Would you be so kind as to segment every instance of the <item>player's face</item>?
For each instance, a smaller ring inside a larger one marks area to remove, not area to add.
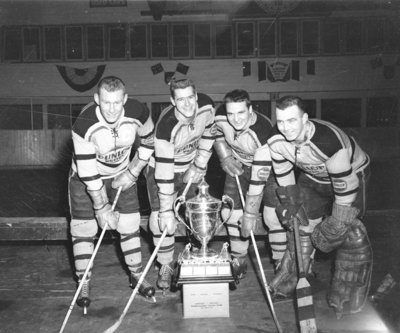
[[[110,92],[102,88],[99,93],[100,94],[95,94],[95,102],[99,105],[101,114],[104,118],[109,124],[113,124],[118,121],[122,114],[124,105],[127,99],[127,94],[125,94],[123,90],[118,90]]]
[[[183,89],[176,89],[174,92],[175,97],[171,99],[172,104],[176,107],[177,111],[185,117],[187,118],[191,118],[195,113],[197,105],[197,95],[194,91],[192,87],[187,87]]]
[[[280,132],[285,136],[286,140],[290,141],[294,141],[301,142],[304,138],[305,129],[305,125],[308,119],[308,115],[301,110],[297,105],[293,105],[283,110],[277,108],[276,110],[277,126]]]
[[[227,120],[235,130],[239,131],[245,129],[251,118],[252,110],[251,105],[249,108],[247,105],[246,101],[241,101],[243,102],[232,102],[226,103]]]

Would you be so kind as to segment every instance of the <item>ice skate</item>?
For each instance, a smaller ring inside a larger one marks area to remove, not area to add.
[[[84,315],[88,314],[87,313],[87,309],[89,306],[91,302],[91,300],[89,294],[89,288],[90,290],[89,283],[90,280],[88,280],[86,279],[83,283],[82,288],[80,292],[76,302],[79,307],[83,307]],[[78,287],[81,282],[81,278],[83,277],[80,277],[78,283]]]
[[[162,265],[159,272],[157,282],[157,287],[161,289],[162,289],[163,295],[165,295],[166,290],[170,289],[171,285],[172,279],[174,272],[173,268],[170,265],[166,264],[167,265]]]
[[[145,279],[144,278],[141,284],[138,289],[139,294],[145,298],[145,299],[150,300],[155,303],[156,302],[155,293],[155,288]],[[136,287],[141,276],[141,273],[131,273],[130,278],[130,286],[133,290]]]
[[[235,257],[233,257],[231,265],[232,270],[232,274],[236,284],[238,284],[242,278],[244,278],[247,272],[247,264],[245,258]]]

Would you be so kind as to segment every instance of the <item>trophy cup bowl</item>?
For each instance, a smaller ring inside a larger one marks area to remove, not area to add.
[[[197,251],[193,251],[193,257],[206,259],[218,256],[218,254],[213,250],[208,248],[207,245],[221,226],[227,221],[228,221],[233,211],[233,200],[228,196],[224,195],[221,201],[209,195],[208,190],[209,186],[203,179],[198,186],[199,192],[197,196],[184,202],[185,198],[178,197],[174,203],[174,210],[176,218],[186,226],[192,233],[195,238],[201,242],[201,248]],[[230,211],[229,215],[225,221],[221,221],[220,214],[223,202],[230,206]],[[179,209],[183,202],[186,206],[185,217],[190,226],[179,216]]]

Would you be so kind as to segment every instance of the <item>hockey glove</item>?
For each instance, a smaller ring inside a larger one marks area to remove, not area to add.
[[[238,176],[244,173],[241,163],[231,156],[228,156],[221,161],[221,166],[224,171],[229,175],[232,177]]]
[[[127,170],[120,174],[116,177],[115,178],[112,183],[112,187],[116,189],[117,188],[122,187],[122,191],[124,191],[130,188],[136,184],[137,178],[135,175],[134,176],[128,168]]]
[[[251,236],[251,231],[255,231],[257,224],[257,219],[259,215],[259,210],[263,195],[261,192],[260,194],[254,195],[247,194],[246,199],[245,212],[244,212],[241,224],[241,235],[246,238]]]
[[[298,219],[301,225],[308,225],[308,219],[305,211],[303,205],[304,195],[300,189],[297,185],[290,185],[285,187],[281,186],[276,191],[281,204],[277,206],[276,211],[278,217],[284,227],[289,230],[293,230],[293,219],[296,218]]]
[[[109,202],[105,186],[104,185],[98,190],[87,190],[91,198],[93,203],[93,207],[95,214],[97,220],[100,227],[103,228],[107,225],[107,229],[116,229],[118,223],[119,217],[119,213],[112,210],[112,207]]]
[[[174,234],[176,229],[177,223],[174,213],[171,209],[167,211],[161,212],[159,214],[159,225],[160,229],[162,232],[166,229],[168,234],[170,235]]]
[[[116,212],[111,209],[113,207],[109,204],[105,204],[107,205],[101,209],[97,210],[95,210],[96,219],[97,219],[99,226],[103,229],[107,224],[107,230],[112,229],[114,230],[117,229],[118,225],[119,216],[119,212]]]
[[[193,183],[198,183],[202,180],[206,173],[206,169],[201,169],[197,167],[193,162],[186,171],[184,175],[183,180],[184,183],[188,183],[191,178]]]
[[[339,205],[334,202],[332,210],[332,215],[326,218],[315,227],[311,237],[314,244],[317,248],[326,253],[330,252],[335,249],[340,247],[343,242],[345,241],[347,232],[351,226],[355,223],[359,210],[355,207]]]

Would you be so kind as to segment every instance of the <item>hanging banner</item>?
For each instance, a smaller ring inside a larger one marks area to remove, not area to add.
[[[164,80],[166,84],[169,84],[172,79],[174,79],[175,72],[164,72]]]
[[[189,69],[189,66],[187,66],[181,63],[178,63],[176,67],[176,72],[180,73],[184,75],[186,75]]]
[[[289,80],[290,78],[290,70],[289,72],[290,65],[282,62],[278,62],[267,64],[268,66],[267,73],[267,77],[271,82],[282,81],[284,82]]]
[[[266,80],[266,62],[264,61],[258,61],[258,81],[262,81]]]

